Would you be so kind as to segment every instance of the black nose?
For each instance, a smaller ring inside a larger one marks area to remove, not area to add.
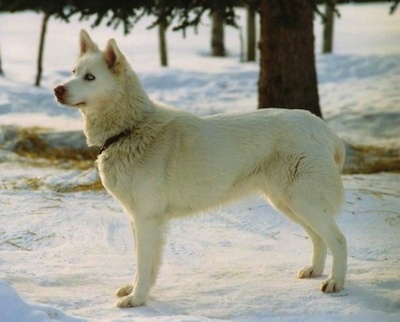
[[[64,86],[60,85],[61,86],[56,86],[58,87],[54,88],[54,93],[57,98],[62,98],[62,97],[65,92],[66,91]]]

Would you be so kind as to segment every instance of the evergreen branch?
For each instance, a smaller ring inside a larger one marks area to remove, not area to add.
[[[390,7],[390,14],[394,14],[397,9],[398,6],[400,2],[400,0],[393,0],[393,2],[391,6]]]

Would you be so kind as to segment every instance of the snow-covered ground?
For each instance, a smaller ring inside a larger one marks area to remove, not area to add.
[[[218,320],[259,321],[400,321],[400,173],[345,175],[346,201],[338,221],[348,239],[349,251],[349,270],[346,290],[334,295],[322,294],[317,287],[324,278],[297,280],[294,274],[309,261],[310,243],[301,229],[278,214],[261,200],[252,199],[198,216],[172,222],[159,278],[147,306],[133,309],[116,309],[113,292],[117,287],[132,280],[134,273],[134,246],[128,223],[119,206],[103,190],[92,189],[98,175],[93,167],[83,170],[17,155],[7,125],[22,127],[35,126],[61,131],[82,129],[78,111],[60,107],[53,100],[51,89],[69,76],[78,51],[78,33],[80,28],[90,29],[88,23],[50,21],[45,56],[43,88],[32,88],[41,17],[35,13],[0,14],[0,35],[1,53],[6,76],[0,80],[0,321],[201,321]],[[347,141],[364,147],[373,146],[400,147],[400,15],[388,16],[389,5],[341,5],[342,18],[335,22],[335,54],[320,56],[320,22],[315,23],[320,98],[324,115],[331,126]],[[239,35],[237,30],[227,29],[228,59],[208,58],[209,27],[206,23],[184,40],[179,33],[169,33],[170,69],[158,67],[157,30],[145,30],[148,23],[143,22],[129,35],[102,27],[90,32],[102,47],[109,37],[115,37],[143,81],[145,87],[153,97],[203,115],[222,112],[256,109],[258,66],[252,63],[239,64]],[[332,264],[328,256],[327,272]]]

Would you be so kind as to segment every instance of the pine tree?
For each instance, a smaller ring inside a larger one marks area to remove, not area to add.
[[[247,23],[247,55],[246,60],[250,62],[256,60],[256,12],[251,6],[247,6],[246,11],[247,11],[247,15],[246,19]]]
[[[48,1],[50,0],[2,0],[0,3],[0,11],[5,11],[14,12],[18,11],[31,10],[43,13],[42,25],[41,29],[39,45],[37,61],[37,74],[35,78],[35,86],[40,86],[43,68],[43,58],[45,38],[47,23],[50,17],[56,13],[61,16],[63,15],[63,9],[67,4],[69,0]]]
[[[259,90],[259,108],[275,107],[296,108],[307,109],[317,116],[321,116],[318,94],[314,52],[313,19],[313,8],[310,0],[262,0],[260,11],[261,32],[260,39],[260,67]]]
[[[44,12],[43,15],[42,20],[42,24],[41,28],[39,46],[37,60],[37,73],[35,81],[35,86],[39,87],[41,82],[42,75],[43,69],[43,61],[44,49],[46,33],[47,29],[47,25],[51,15],[49,12]]]
[[[217,9],[211,13],[211,55],[215,57],[225,57],[226,55],[224,37],[224,11],[220,9]]]
[[[168,60],[167,41],[166,34],[168,26],[168,23],[166,18],[165,18],[160,21],[160,22],[158,26],[159,42],[159,43],[160,65],[163,67],[167,67],[168,65]]]
[[[258,108],[273,107],[302,108],[310,111],[316,115],[321,116],[318,93],[314,51],[313,18],[313,12],[316,8],[317,0],[247,0],[246,3],[259,10],[261,27],[260,44],[260,57],[259,98]],[[130,31],[134,24],[144,16],[151,15],[156,17],[153,27],[159,24],[165,19],[170,22],[175,21],[174,30],[184,30],[188,27],[200,25],[202,15],[207,12],[212,13],[218,8],[223,15],[225,24],[230,25],[236,25],[235,6],[238,2],[234,0],[193,0],[189,1],[179,0],[129,1],[123,0],[63,0],[59,1],[39,0],[1,0],[0,5],[0,11],[11,11],[31,9],[53,14],[66,20],[74,14],[79,14],[82,19],[95,15],[94,27],[106,20],[108,26],[117,26],[122,23],[126,34]],[[395,11],[400,0],[393,0],[391,10]]]
[[[325,14],[323,18],[323,32],[322,53],[331,53],[333,49],[333,41],[334,21],[334,17],[336,0],[330,0],[325,3]]]

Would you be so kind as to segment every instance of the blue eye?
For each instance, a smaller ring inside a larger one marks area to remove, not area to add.
[[[89,73],[87,73],[86,75],[85,73],[84,80],[88,81],[92,81],[95,80],[95,76],[93,74]]]

